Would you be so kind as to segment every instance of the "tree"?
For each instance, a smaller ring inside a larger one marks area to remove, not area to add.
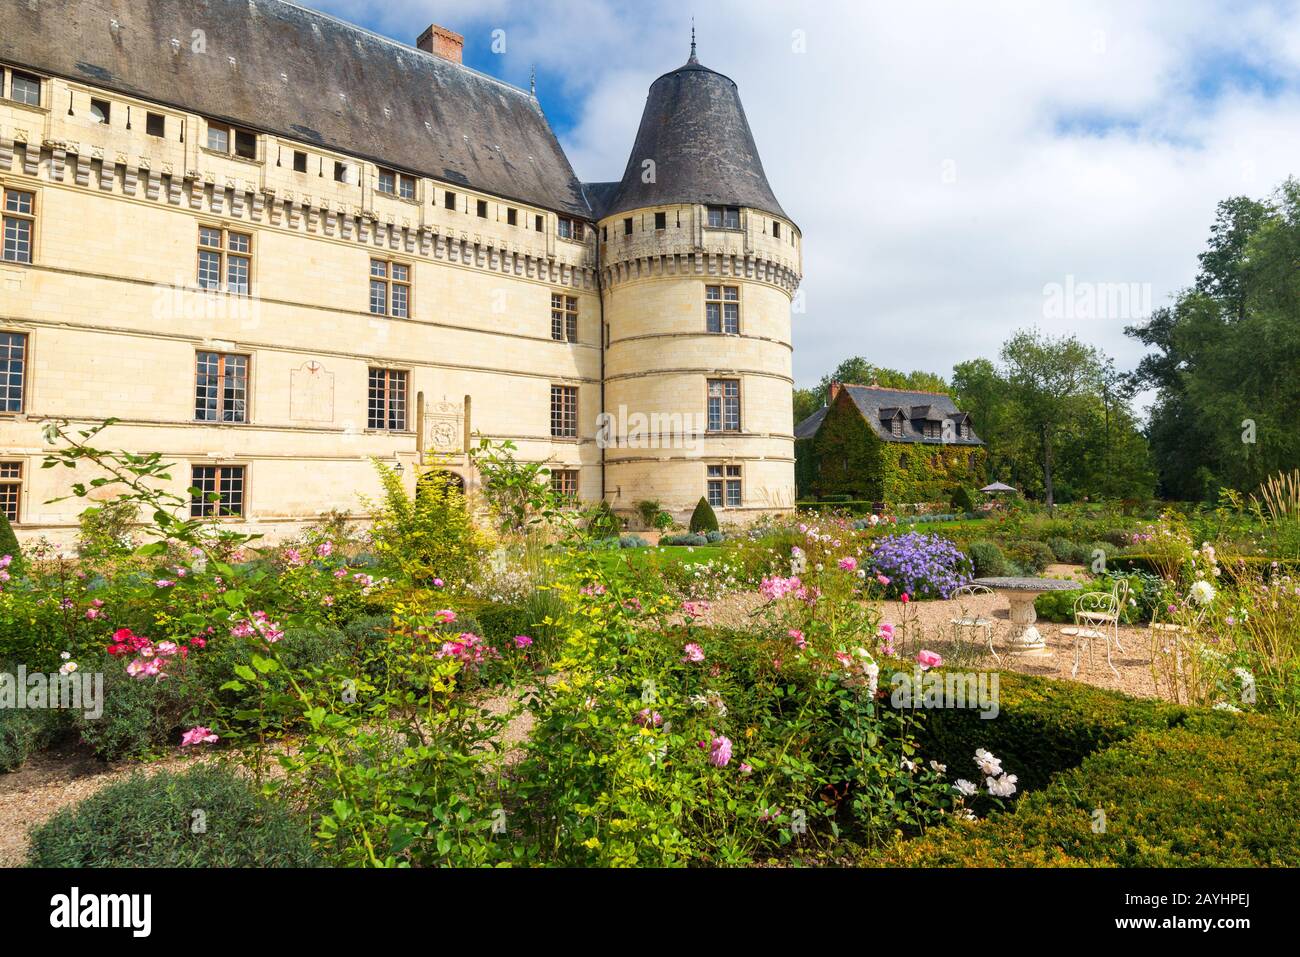
[[[1085,409],[1087,397],[1101,392],[1102,363],[1096,350],[1072,336],[1051,339],[1036,331],[1020,331],[1003,345],[1001,352],[1005,379],[1022,421],[1036,437],[1039,445],[1045,500],[1049,508],[1055,504],[1053,468],[1061,435]]]

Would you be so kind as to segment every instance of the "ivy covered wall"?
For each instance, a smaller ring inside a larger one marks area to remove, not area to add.
[[[833,403],[815,437],[796,443],[796,477],[801,498],[847,495],[859,501],[882,501],[889,504],[948,500],[957,485],[975,489],[983,485],[985,454],[984,447],[894,442],[886,442],[875,433],[847,393],[841,393]]]

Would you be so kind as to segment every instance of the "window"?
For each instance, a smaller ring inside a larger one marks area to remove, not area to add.
[[[714,507],[740,507],[742,503],[742,468],[738,465],[707,465],[707,497],[710,505]]]
[[[111,110],[111,106],[109,102],[101,99],[92,98],[90,101],[90,118],[95,122],[105,124],[110,123]]]
[[[666,212],[657,212],[655,215],[655,230],[665,230],[667,227],[666,216]]]
[[[733,207],[709,206],[707,212],[709,228],[740,229],[740,215],[739,208]]]
[[[577,386],[551,386],[551,436],[559,438],[577,438],[577,412],[578,390]]]
[[[706,285],[706,327],[708,332],[739,335],[739,287],[733,286]]]
[[[539,214],[535,216],[535,230],[539,232],[544,232],[544,216]]]
[[[709,432],[739,431],[741,426],[739,387],[739,380],[731,379],[708,380],[707,427]]]
[[[257,156],[257,135],[251,131],[243,130],[235,130],[235,155],[246,159],[255,160]]]
[[[233,294],[248,295],[250,290],[252,235],[214,227],[199,226],[198,286],[207,290],[223,290]]]
[[[196,421],[238,423],[245,423],[248,385],[248,357],[244,355],[225,354],[210,352],[198,352],[197,357],[195,417]]]
[[[1,258],[6,262],[32,263],[33,237],[35,222],[35,193],[11,189],[5,189],[3,211],[3,244]]]
[[[165,115],[147,111],[146,120],[146,131],[147,135],[161,138],[165,136]]]
[[[377,315],[389,315],[399,318],[408,318],[410,314],[410,267],[406,264],[372,259],[370,270],[370,313]]]
[[[337,182],[346,183],[348,170],[347,164],[339,161],[335,161],[334,166],[334,180]]]
[[[968,419],[963,419],[959,425],[959,436],[963,439],[969,439],[971,433],[970,424]]]
[[[34,106],[40,106],[40,82],[37,77],[16,71],[12,71],[10,75],[10,100]]]
[[[296,172],[307,173],[307,162],[308,158],[306,153],[301,151],[293,151],[293,167]]]
[[[456,210],[457,206],[457,194],[451,191],[446,191],[444,194],[444,207],[449,210]]]
[[[244,515],[245,495],[245,466],[193,466],[192,471],[191,498],[191,517],[240,516]]]
[[[578,497],[578,490],[579,472],[575,470],[561,470],[553,469],[550,473],[552,491],[563,499],[572,501]]]
[[[0,336],[0,413],[21,413],[24,408],[25,373],[27,340],[26,334],[3,332]]]
[[[901,437],[903,434],[903,421],[901,417],[895,416],[891,421],[891,435],[895,437]]]
[[[923,424],[923,434],[924,438],[940,438],[940,423],[926,420]]]
[[[476,210],[479,218],[488,218],[488,202],[485,200],[478,200],[476,204]]]
[[[233,128],[220,124],[208,123],[207,148],[212,151],[230,155],[232,143],[234,147],[234,155],[244,159],[255,160],[257,156],[257,135],[251,131]]]
[[[414,178],[405,174],[400,174],[390,170],[380,169],[378,173],[378,180],[377,187],[379,191],[391,195],[396,195],[403,199],[413,199],[415,195],[415,183]]]
[[[0,512],[11,522],[18,523],[20,510],[22,483],[22,463],[17,461],[0,461]]]
[[[518,219],[518,211],[514,208],[507,208],[507,223],[511,226],[516,226]]]
[[[558,217],[558,235],[562,238],[571,239],[577,241],[582,241],[584,234],[584,227],[582,222],[565,217]]]
[[[628,217],[623,220],[623,229],[624,235],[631,235],[633,231],[633,218]]]
[[[779,238],[781,234],[781,224],[776,221],[772,221],[772,234],[774,238]]]
[[[559,341],[577,342],[577,336],[578,309],[576,297],[553,292],[552,297],[552,338]]]
[[[406,427],[407,372],[398,370],[370,368],[369,377],[368,428],[393,431],[404,431]]]
[[[608,242],[608,227],[604,225],[601,229],[601,242]]]

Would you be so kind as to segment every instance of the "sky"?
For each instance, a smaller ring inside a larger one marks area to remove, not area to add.
[[[793,322],[796,384],[810,387],[843,359],[857,354],[880,366],[950,375],[955,363],[981,356],[995,359],[1002,342],[1015,330],[1035,327],[1050,335],[1076,334],[1132,369],[1144,349],[1122,332],[1193,282],[1218,201],[1241,194],[1263,199],[1296,170],[1300,136],[1300,3],[1167,0],[1012,2],[853,2],[750,0],[623,2],[616,0],[311,0],[306,4],[409,44],[432,22],[466,35],[466,63],[526,89],[535,68],[539,99],[581,181],[619,180],[626,164],[650,82],[686,61],[694,16],[701,62],[735,79],[773,191],[804,234],[804,278]]]

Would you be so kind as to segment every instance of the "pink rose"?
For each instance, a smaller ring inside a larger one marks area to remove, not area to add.
[[[212,732],[209,728],[201,726],[197,726],[183,733],[181,744],[182,747],[192,746],[202,744],[209,744],[216,743],[219,739],[218,735]]]
[[[732,756],[732,742],[724,736],[719,735],[713,738],[710,746],[709,763],[719,768],[727,766]]]
[[[941,666],[943,662],[942,657],[937,653],[927,650],[923,650],[917,653],[916,659],[923,669]]]
[[[684,650],[685,653],[682,661],[690,663],[696,663],[701,662],[706,658],[701,646],[697,643],[692,642],[685,645]]]

